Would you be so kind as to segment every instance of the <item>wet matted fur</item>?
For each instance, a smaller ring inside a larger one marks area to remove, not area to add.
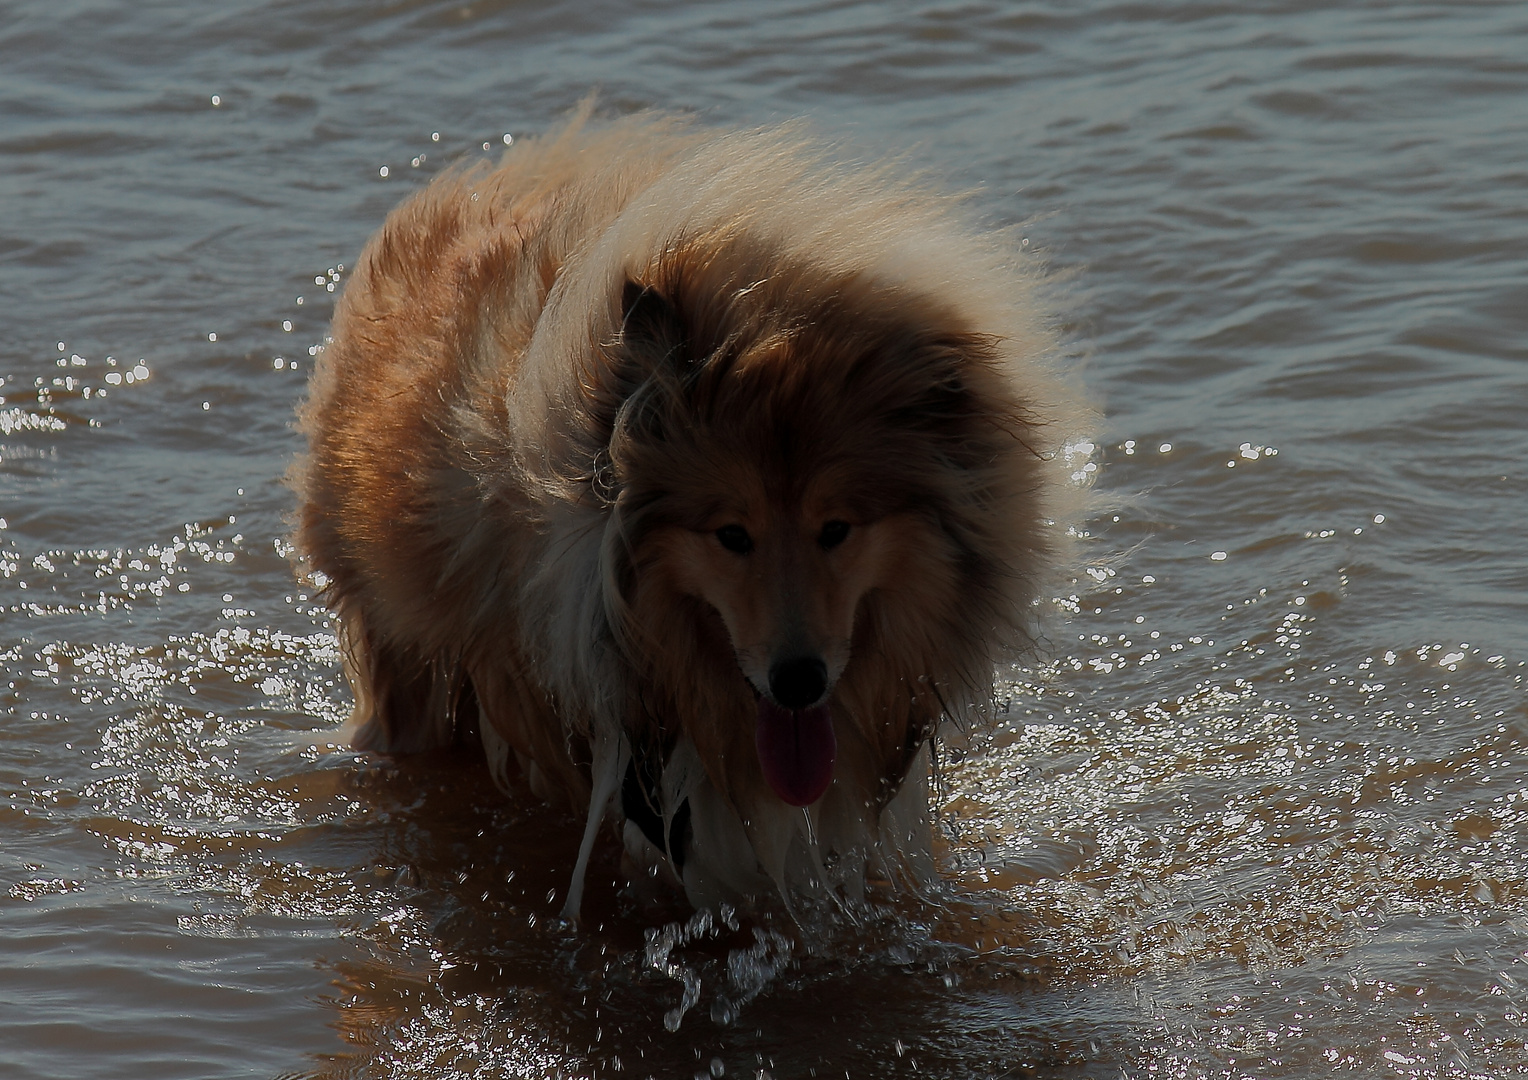
[[[1040,577],[1055,562],[1074,495],[1060,449],[1084,413],[1055,368],[1053,332],[1035,305],[1036,278],[999,242],[965,224],[958,204],[884,168],[845,165],[793,124],[727,135],[651,115],[595,125],[580,116],[555,137],[518,143],[498,165],[451,169],[395,210],[363,252],[342,294],[301,415],[310,453],[293,471],[301,503],[297,543],[335,613],[356,706],[346,734],[357,748],[401,753],[449,743],[464,726],[479,733],[498,779],[589,812],[565,910],[576,917],[590,846],[607,811],[621,816],[629,853],[675,877],[696,905],[779,892],[859,896],[868,873],[915,883],[929,875],[929,743],[943,719],[969,721],[991,701],[994,665],[1026,647]]]

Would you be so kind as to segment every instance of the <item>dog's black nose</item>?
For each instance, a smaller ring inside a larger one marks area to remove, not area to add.
[[[799,657],[776,662],[770,670],[769,677],[771,695],[778,704],[788,709],[801,709],[810,706],[821,698],[827,686],[827,672],[823,661],[815,657]]]

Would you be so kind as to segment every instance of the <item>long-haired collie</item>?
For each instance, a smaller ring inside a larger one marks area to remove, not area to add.
[[[774,895],[861,898],[868,879],[918,884],[930,876],[930,744],[944,719],[967,723],[991,702],[995,664],[1025,648],[1041,577],[1062,544],[1071,485],[1061,449],[1083,411],[1054,367],[1054,332],[1035,305],[1036,276],[1000,243],[965,224],[958,204],[884,168],[843,163],[793,125],[723,135],[652,115],[593,125],[580,116],[553,138],[518,143],[497,166],[453,168],[394,210],[363,252],[341,297],[300,418],[311,452],[296,468],[299,547],[335,616],[356,708],[345,732],[354,748],[400,754],[479,736],[497,780],[588,812],[581,851],[569,851],[566,917],[577,918],[590,851],[605,818],[621,824],[627,854],[647,873],[670,875],[696,907]]]

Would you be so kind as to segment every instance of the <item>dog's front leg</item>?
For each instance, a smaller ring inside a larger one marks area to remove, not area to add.
[[[595,721],[592,740],[591,791],[588,818],[561,917],[570,922],[578,922],[587,867],[598,830],[608,806],[626,770],[630,757],[630,746],[623,733],[612,724]]]

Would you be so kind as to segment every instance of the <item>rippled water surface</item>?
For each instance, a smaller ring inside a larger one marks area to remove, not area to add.
[[[124,5],[63,0],[4,6],[0,30],[0,1072],[8,1077],[603,1077],[1508,1076],[1528,1073],[1528,631],[1528,422],[1528,11],[1520,4],[763,3],[283,2]],[[471,759],[370,760],[312,745],[348,708],[332,634],[289,566],[283,472],[300,447],[290,419],[348,265],[391,205],[451,161],[503,150],[504,135],[543,132],[595,84],[611,113],[649,106],[694,110],[725,126],[806,114],[825,132],[931,170],[1048,256],[1087,382],[1107,413],[1087,562],[1054,602],[1045,656],[1005,675],[998,723],[946,755],[940,822],[946,893],[806,944],[771,923],[703,921],[617,895],[612,854],[594,871],[591,927],[575,935],[552,922],[578,825],[502,799]]]

